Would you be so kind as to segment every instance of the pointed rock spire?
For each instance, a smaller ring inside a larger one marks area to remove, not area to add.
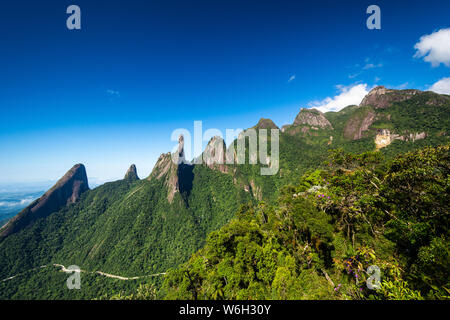
[[[161,154],[156,163],[150,175],[146,180],[159,179],[157,180],[164,179],[165,183],[168,189],[168,198],[169,203],[172,203],[175,193],[180,191],[179,184],[180,172],[180,168],[189,167],[191,166],[189,162],[185,160],[184,147],[184,139],[183,135],[180,135],[178,141],[179,142],[177,150],[173,153],[169,153]]]
[[[132,164],[129,168],[124,178],[125,180],[136,181],[134,180],[139,180],[139,178],[137,174],[137,170],[135,164]]]
[[[179,136],[178,143],[179,141],[177,153],[174,158],[175,162],[178,164],[186,164],[188,163],[185,158],[184,147],[184,136],[180,134]]]

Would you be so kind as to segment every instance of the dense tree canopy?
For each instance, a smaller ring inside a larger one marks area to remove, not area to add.
[[[243,206],[232,221],[221,229],[210,234],[205,247],[193,255],[190,260],[179,268],[170,270],[164,284],[165,298],[172,299],[314,299],[320,298],[341,299],[404,299],[449,298],[449,241],[448,237],[449,145],[434,148],[430,147],[401,155],[385,164],[379,152],[371,152],[358,155],[348,154],[340,150],[334,150],[324,168],[306,173],[298,185],[285,187],[275,205]],[[379,288],[371,291],[366,284],[369,277],[368,266],[377,266],[381,271]]]

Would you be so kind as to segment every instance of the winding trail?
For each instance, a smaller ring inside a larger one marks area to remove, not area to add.
[[[87,273],[92,274],[96,274],[110,278],[127,281],[130,280],[135,280],[148,277],[152,277],[164,275],[167,273],[159,273],[141,276],[129,277],[125,277],[111,274],[100,271],[92,271],[94,272],[79,269],[79,272]],[[60,268],[62,272],[66,273],[70,273],[77,272],[77,271],[71,269],[67,269],[64,265],[58,264],[53,264],[51,265],[45,265],[33,268],[9,277],[2,280],[0,282],[4,282],[25,274],[29,272],[34,271],[40,269],[47,268],[48,266],[52,266],[58,268]]]

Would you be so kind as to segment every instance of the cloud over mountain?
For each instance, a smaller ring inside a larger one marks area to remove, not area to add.
[[[340,93],[333,97],[328,97],[320,101],[314,101],[308,104],[309,106],[318,110],[322,112],[334,111],[338,111],[349,105],[359,105],[362,100],[368,93],[367,84],[359,84],[351,86],[338,86]]]
[[[450,95],[450,77],[448,77],[440,80],[433,84],[429,89],[431,91],[441,94],[446,94]]]

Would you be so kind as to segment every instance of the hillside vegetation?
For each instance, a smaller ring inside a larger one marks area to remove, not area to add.
[[[162,154],[148,179],[139,180],[133,165],[124,178],[81,193],[77,201],[45,215],[8,235],[0,241],[0,298],[99,299],[183,298],[196,299],[339,299],[448,298],[448,180],[448,163],[450,96],[414,90],[387,90],[375,88],[360,106],[350,106],[338,112],[321,113],[303,108],[290,126],[284,126],[280,134],[280,168],[275,176],[262,176],[259,165],[196,165],[171,163],[170,154]],[[53,264],[74,265],[91,272],[99,271],[125,277],[143,276],[168,272],[165,276],[121,282],[93,274],[83,275],[82,290],[68,290],[65,285],[67,275],[54,268],[35,269],[40,266]],[[364,286],[369,265],[377,265],[381,270],[382,289],[374,291]],[[254,129],[277,128],[270,119],[261,119]],[[385,142],[381,147],[376,142],[380,135]],[[268,136],[269,152],[272,137]],[[1,281],[15,275],[19,276],[6,281]]]
[[[164,282],[164,295],[168,299],[399,299],[450,298],[450,244],[448,236],[450,176],[449,145],[433,148],[427,148],[399,156],[384,164],[380,153],[349,154],[338,150],[331,153],[329,162],[321,169],[304,174],[298,185],[284,187],[276,205],[260,204],[254,207],[244,206],[238,211],[236,218],[219,230],[209,234],[206,246],[192,256],[187,263],[176,269],[171,269]],[[377,265],[381,271],[379,290],[369,290],[365,284],[368,278],[367,267]]]

